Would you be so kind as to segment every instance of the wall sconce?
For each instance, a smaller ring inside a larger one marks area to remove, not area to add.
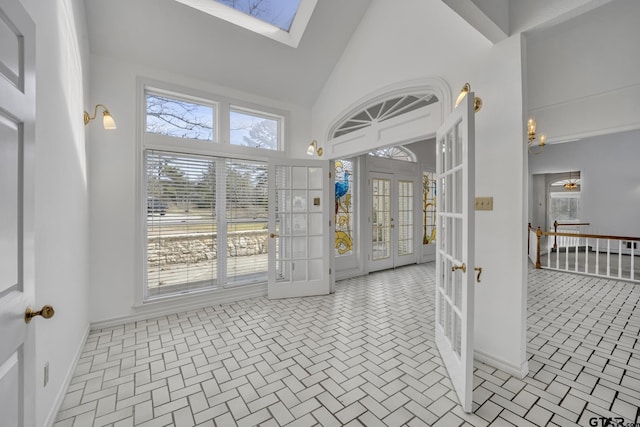
[[[323,151],[322,147],[318,147],[318,144],[316,140],[313,140],[309,146],[307,150],[307,155],[312,156],[314,156],[316,153],[318,157],[322,157],[323,153]]]
[[[90,121],[95,119],[97,114],[98,107],[102,107],[104,111],[103,112],[103,126],[105,130],[113,130],[117,128],[115,121],[106,107],[102,104],[98,104],[95,106],[94,115],[90,116],[88,112],[84,110],[84,124],[87,125]]]
[[[471,90],[470,84],[469,83],[465,83],[455,103],[454,109],[457,108],[462,101]],[[483,105],[483,103],[482,99],[478,97],[474,97],[474,112],[476,112],[480,111]]]
[[[546,140],[546,136],[543,134],[540,135],[538,139],[538,143],[534,144],[535,139],[536,141],[536,132],[537,124],[534,117],[530,117],[527,123],[528,135],[528,151],[534,154],[540,154],[545,146]],[[537,145],[538,149],[537,151],[533,151],[531,147],[535,147]]]

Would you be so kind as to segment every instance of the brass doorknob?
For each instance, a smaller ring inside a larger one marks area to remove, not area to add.
[[[461,264],[463,265],[455,265],[451,267],[451,271],[455,272],[457,270],[462,270],[465,274],[466,272],[466,264],[464,263]]]
[[[271,238],[279,237],[279,234],[275,233],[271,233],[270,235],[270,239]]]
[[[31,307],[27,307],[25,311],[25,323],[29,324],[32,318],[37,316],[41,316],[46,319],[53,317],[55,313],[55,311],[51,305],[44,305],[40,311],[34,311]]]

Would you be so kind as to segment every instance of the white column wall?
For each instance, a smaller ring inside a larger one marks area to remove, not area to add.
[[[35,281],[36,285],[35,306],[51,304],[57,313],[51,320],[36,320],[30,327],[36,328],[36,384],[31,385],[35,390],[36,398],[35,419],[38,426],[51,425],[54,419],[88,332],[89,283],[89,218],[85,129],[82,118],[83,109],[88,107],[88,60],[89,54],[83,0],[42,1],[38,0],[20,0],[36,23],[36,74],[37,90],[36,113],[35,242]],[[49,363],[49,382],[45,388],[43,379],[45,363]]]
[[[522,49],[520,36],[515,36],[493,46],[443,3],[436,0],[406,0],[401,8],[395,3],[382,0],[373,1],[313,108],[313,135],[325,144],[329,128],[339,115],[357,101],[381,88],[410,80],[439,77],[444,79],[452,89],[454,99],[465,81],[470,81],[473,91],[484,100],[485,107],[476,115],[476,186],[477,196],[494,196],[494,211],[476,214],[477,263],[484,268],[482,282],[476,288],[476,355],[507,371],[520,375],[526,373],[526,233],[527,201],[525,197],[527,182],[523,121]],[[354,153],[367,150],[364,144],[353,148]]]

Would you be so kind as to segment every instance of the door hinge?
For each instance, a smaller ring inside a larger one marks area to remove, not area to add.
[[[330,267],[329,269],[329,275],[333,274],[332,273],[332,269]]]
[[[333,226],[332,225],[332,221],[330,219],[329,221],[329,227]]]
[[[333,178],[332,177],[332,173],[330,171],[329,173],[329,179]]]

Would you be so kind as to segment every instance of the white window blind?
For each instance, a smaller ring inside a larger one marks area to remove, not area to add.
[[[147,238],[147,296],[151,297],[173,293],[187,292],[200,289],[217,287],[217,260],[218,248],[216,208],[216,160],[212,158],[147,150],[145,155],[147,202],[146,230]]]
[[[268,267],[267,242],[268,234],[268,166],[266,162],[200,156],[148,150],[145,157],[147,200],[146,230],[147,236],[147,296],[152,298],[157,296],[225,286],[234,286],[267,281]]]
[[[227,252],[226,263],[226,284],[231,285],[245,284],[267,281],[268,267],[267,242],[268,234],[268,166],[265,162],[229,159],[225,160],[226,193],[226,208],[224,214],[226,225]]]

